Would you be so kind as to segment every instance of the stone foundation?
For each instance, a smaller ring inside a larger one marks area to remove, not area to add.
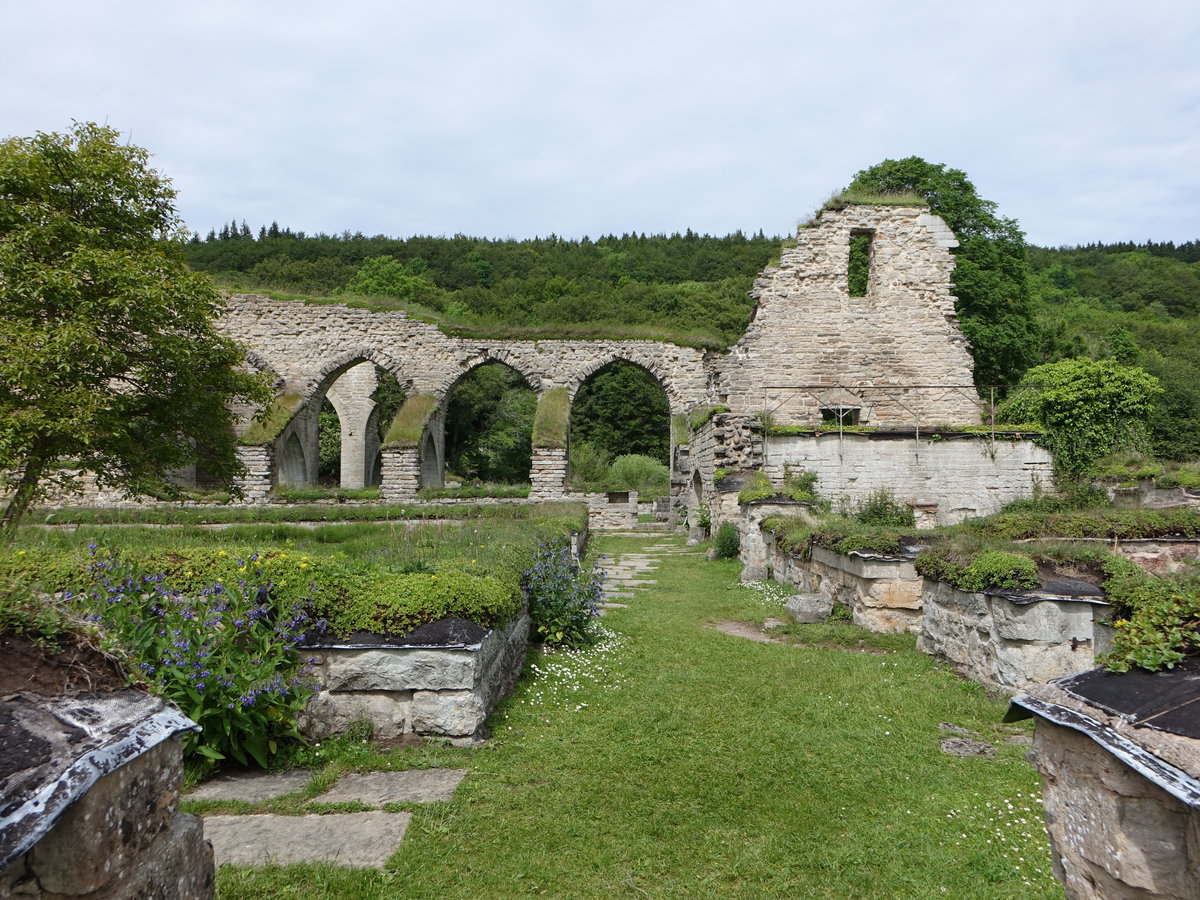
[[[308,737],[319,740],[331,734],[344,733],[351,722],[370,721],[376,737],[391,738],[410,733],[459,739],[481,738],[484,722],[496,703],[510,692],[523,668],[530,629],[529,613],[524,612],[505,628],[490,630],[478,644],[447,646],[401,646],[370,648],[316,648],[319,663],[314,674],[322,685],[299,718],[300,728]]]
[[[1178,900],[1200,897],[1200,810],[1188,805],[1119,760],[1086,735],[1038,716],[1029,758],[1042,775],[1044,814],[1051,842],[1055,875],[1064,883],[1068,900],[1099,900],[1103,898],[1155,898]]]
[[[182,778],[182,755],[179,737],[170,738],[99,779],[67,808],[49,831],[32,848],[0,871],[0,897],[88,898],[92,900],[122,900],[136,898],[185,898],[203,900],[214,896],[214,864],[212,847],[203,839],[201,819],[177,811]]]
[[[998,594],[965,592],[947,584],[926,579],[922,596],[923,610],[918,649],[951,662],[961,674],[990,688],[1011,693],[1094,668],[1096,655],[1106,650],[1111,639],[1111,629],[1099,623],[1112,609],[1107,604],[1061,598],[1020,604]]]
[[[813,547],[811,559],[789,556],[772,542],[771,556],[773,572],[777,581],[797,586],[803,592],[821,594],[850,608],[854,624],[872,631],[886,633],[919,632],[922,621],[922,578],[916,573],[911,560],[838,553],[822,547]]]

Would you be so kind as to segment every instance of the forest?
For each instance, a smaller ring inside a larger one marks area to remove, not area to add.
[[[751,319],[752,303],[747,294],[758,271],[778,258],[785,239],[763,235],[625,234],[573,240],[552,236],[528,239],[418,236],[310,235],[271,223],[255,232],[245,223],[232,222],[186,245],[187,262],[232,290],[256,290],[386,308],[404,308],[456,334],[502,337],[646,337],[717,349],[734,343]],[[974,258],[961,255],[956,277],[961,317],[974,346],[979,384],[1015,385],[1032,366],[1077,357],[1108,359],[1143,368],[1161,381],[1165,391],[1149,423],[1150,450],[1164,460],[1200,458],[1200,241],[1101,244],[1053,248],[1027,246],[1014,220],[995,219],[1001,226],[968,246]],[[533,394],[515,373],[498,366],[482,368],[458,384],[448,412],[448,461],[451,472],[469,480],[511,482],[527,478]],[[649,375],[632,365],[614,365],[597,374],[581,392],[571,416],[577,467],[592,485],[606,482],[609,464],[627,454],[667,463],[669,440],[665,398]],[[1005,285],[977,276],[999,252]],[[974,226],[964,218],[959,234]]]

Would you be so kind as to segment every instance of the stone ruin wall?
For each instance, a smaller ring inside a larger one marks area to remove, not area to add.
[[[888,427],[979,423],[981,406],[973,387],[970,351],[957,323],[951,290],[954,238],[941,219],[920,207],[855,206],[823,212],[755,283],[756,313],[744,336],[725,354],[651,341],[492,340],[454,337],[401,311],[383,311],[273,299],[260,295],[234,295],[219,327],[250,348],[249,362],[274,377],[279,394],[303,405],[269,446],[242,448],[250,473],[243,483],[251,502],[265,502],[273,485],[313,483],[318,410],[325,396],[337,407],[343,430],[343,487],[355,487],[381,477],[381,495],[388,500],[411,500],[420,486],[440,484],[444,448],[440,425],[449,394],[461,376],[492,360],[511,366],[539,393],[564,387],[571,397],[596,370],[619,358],[641,366],[660,382],[674,417],[704,405],[726,405],[743,424],[693,436],[690,449],[672,448],[674,491],[681,505],[696,505],[694,472],[700,471],[701,497],[709,495],[715,468],[762,468],[778,481],[783,471],[762,456],[762,435],[750,440],[751,421],[767,410],[777,424],[820,424],[822,407],[837,404],[858,407],[861,424]],[[372,446],[374,364],[394,374],[409,395],[432,395],[440,403],[418,448]],[[534,499],[562,497],[567,454],[561,449],[536,447],[531,479]],[[847,275],[851,235],[872,235],[867,296],[850,298]],[[1016,458],[981,466],[980,473],[1014,475],[1022,491],[1030,482],[1030,464],[1041,473],[1042,461]],[[822,474],[823,487],[848,495],[866,481],[844,467]],[[891,471],[905,466],[872,464],[872,471]],[[954,460],[969,467],[978,460]],[[306,448],[297,462],[296,445]]]
[[[911,426],[914,422],[964,424],[980,422],[980,408],[972,384],[973,365],[968,345],[957,323],[952,290],[953,257],[949,250],[959,244],[942,220],[921,207],[853,206],[823,213],[811,226],[799,228],[796,245],[783,251],[780,264],[764,271],[753,287],[758,309],[745,334],[720,363],[716,401],[746,415],[768,410],[779,424],[819,424],[821,406],[847,402],[862,406],[862,425]],[[848,272],[851,234],[864,233],[872,235],[867,296],[849,297]],[[840,386],[859,396],[857,404]],[[937,386],[914,391],[916,385]]]

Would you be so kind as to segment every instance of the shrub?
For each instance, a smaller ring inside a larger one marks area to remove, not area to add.
[[[1109,671],[1124,672],[1136,666],[1152,671],[1173,667],[1188,656],[1200,652],[1200,578],[1194,575],[1158,577],[1151,576],[1131,562],[1119,557],[1112,557],[1105,565],[1106,579],[1104,589],[1117,617],[1114,621],[1115,632],[1110,652],[1102,659]]]
[[[855,507],[852,516],[856,521],[867,525],[893,527],[912,527],[915,521],[912,509],[896,500],[889,489],[879,489]]]
[[[717,531],[714,542],[717,558],[734,558],[738,556],[740,549],[740,539],[738,531],[733,522],[727,520],[721,523]]]
[[[819,477],[817,473],[813,471],[805,470],[795,473],[791,471],[789,466],[785,465],[784,472],[784,493],[792,499],[799,502],[814,502],[819,500],[815,487]]]
[[[639,495],[652,496],[662,496],[670,492],[670,474],[667,466],[651,457],[637,454],[628,454],[615,458],[610,469],[610,485],[613,489],[636,491]]]
[[[562,539],[551,542],[540,542],[531,562],[522,577],[522,585],[528,597],[530,614],[534,632],[542,643],[556,646],[579,647],[594,644],[598,637],[596,622],[603,593],[603,572],[596,565],[586,572],[572,553],[567,540]]]
[[[592,442],[581,441],[572,445],[570,453],[571,481],[574,486],[584,489],[606,485],[610,480],[610,467],[611,459],[608,452]]]
[[[212,761],[231,757],[244,765],[254,762],[265,768],[286,739],[299,738],[293,721],[313,689],[307,679],[312,661],[302,662],[295,649],[305,631],[321,625],[310,620],[300,604],[279,605],[271,599],[271,580],[260,570],[252,570],[247,578],[215,583],[199,591],[182,594],[167,587],[161,574],[147,572],[115,557],[96,556],[88,568],[91,580],[84,591],[68,598],[103,628],[131,672],[157,694],[175,704],[204,730],[199,734],[188,732],[183,736],[184,752]]]

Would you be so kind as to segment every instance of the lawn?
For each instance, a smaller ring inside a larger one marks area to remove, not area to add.
[[[341,771],[436,766],[468,767],[470,774],[450,803],[414,807],[409,833],[384,872],[320,865],[259,869],[223,868],[217,878],[221,897],[755,897],[1062,897],[1050,871],[1035,774],[1012,739],[1028,733],[999,724],[1005,706],[913,650],[911,638],[860,644],[849,626],[825,628],[809,646],[780,646],[731,637],[706,626],[721,619],[758,623],[779,612],[778,592],[737,585],[737,564],[690,555],[665,555],[651,585],[603,620],[612,633],[598,648],[582,653],[533,654],[516,694],[491,718],[495,737],[481,748],[388,748],[343,738],[305,752],[299,761],[319,770],[306,796],[263,806],[279,812],[301,812],[320,787]],[[942,721],[972,730],[996,747],[992,758],[955,759],[939,751]],[[594,550],[622,553],[650,543],[682,545],[675,537],[595,538]],[[806,641],[794,628],[785,640]]]

